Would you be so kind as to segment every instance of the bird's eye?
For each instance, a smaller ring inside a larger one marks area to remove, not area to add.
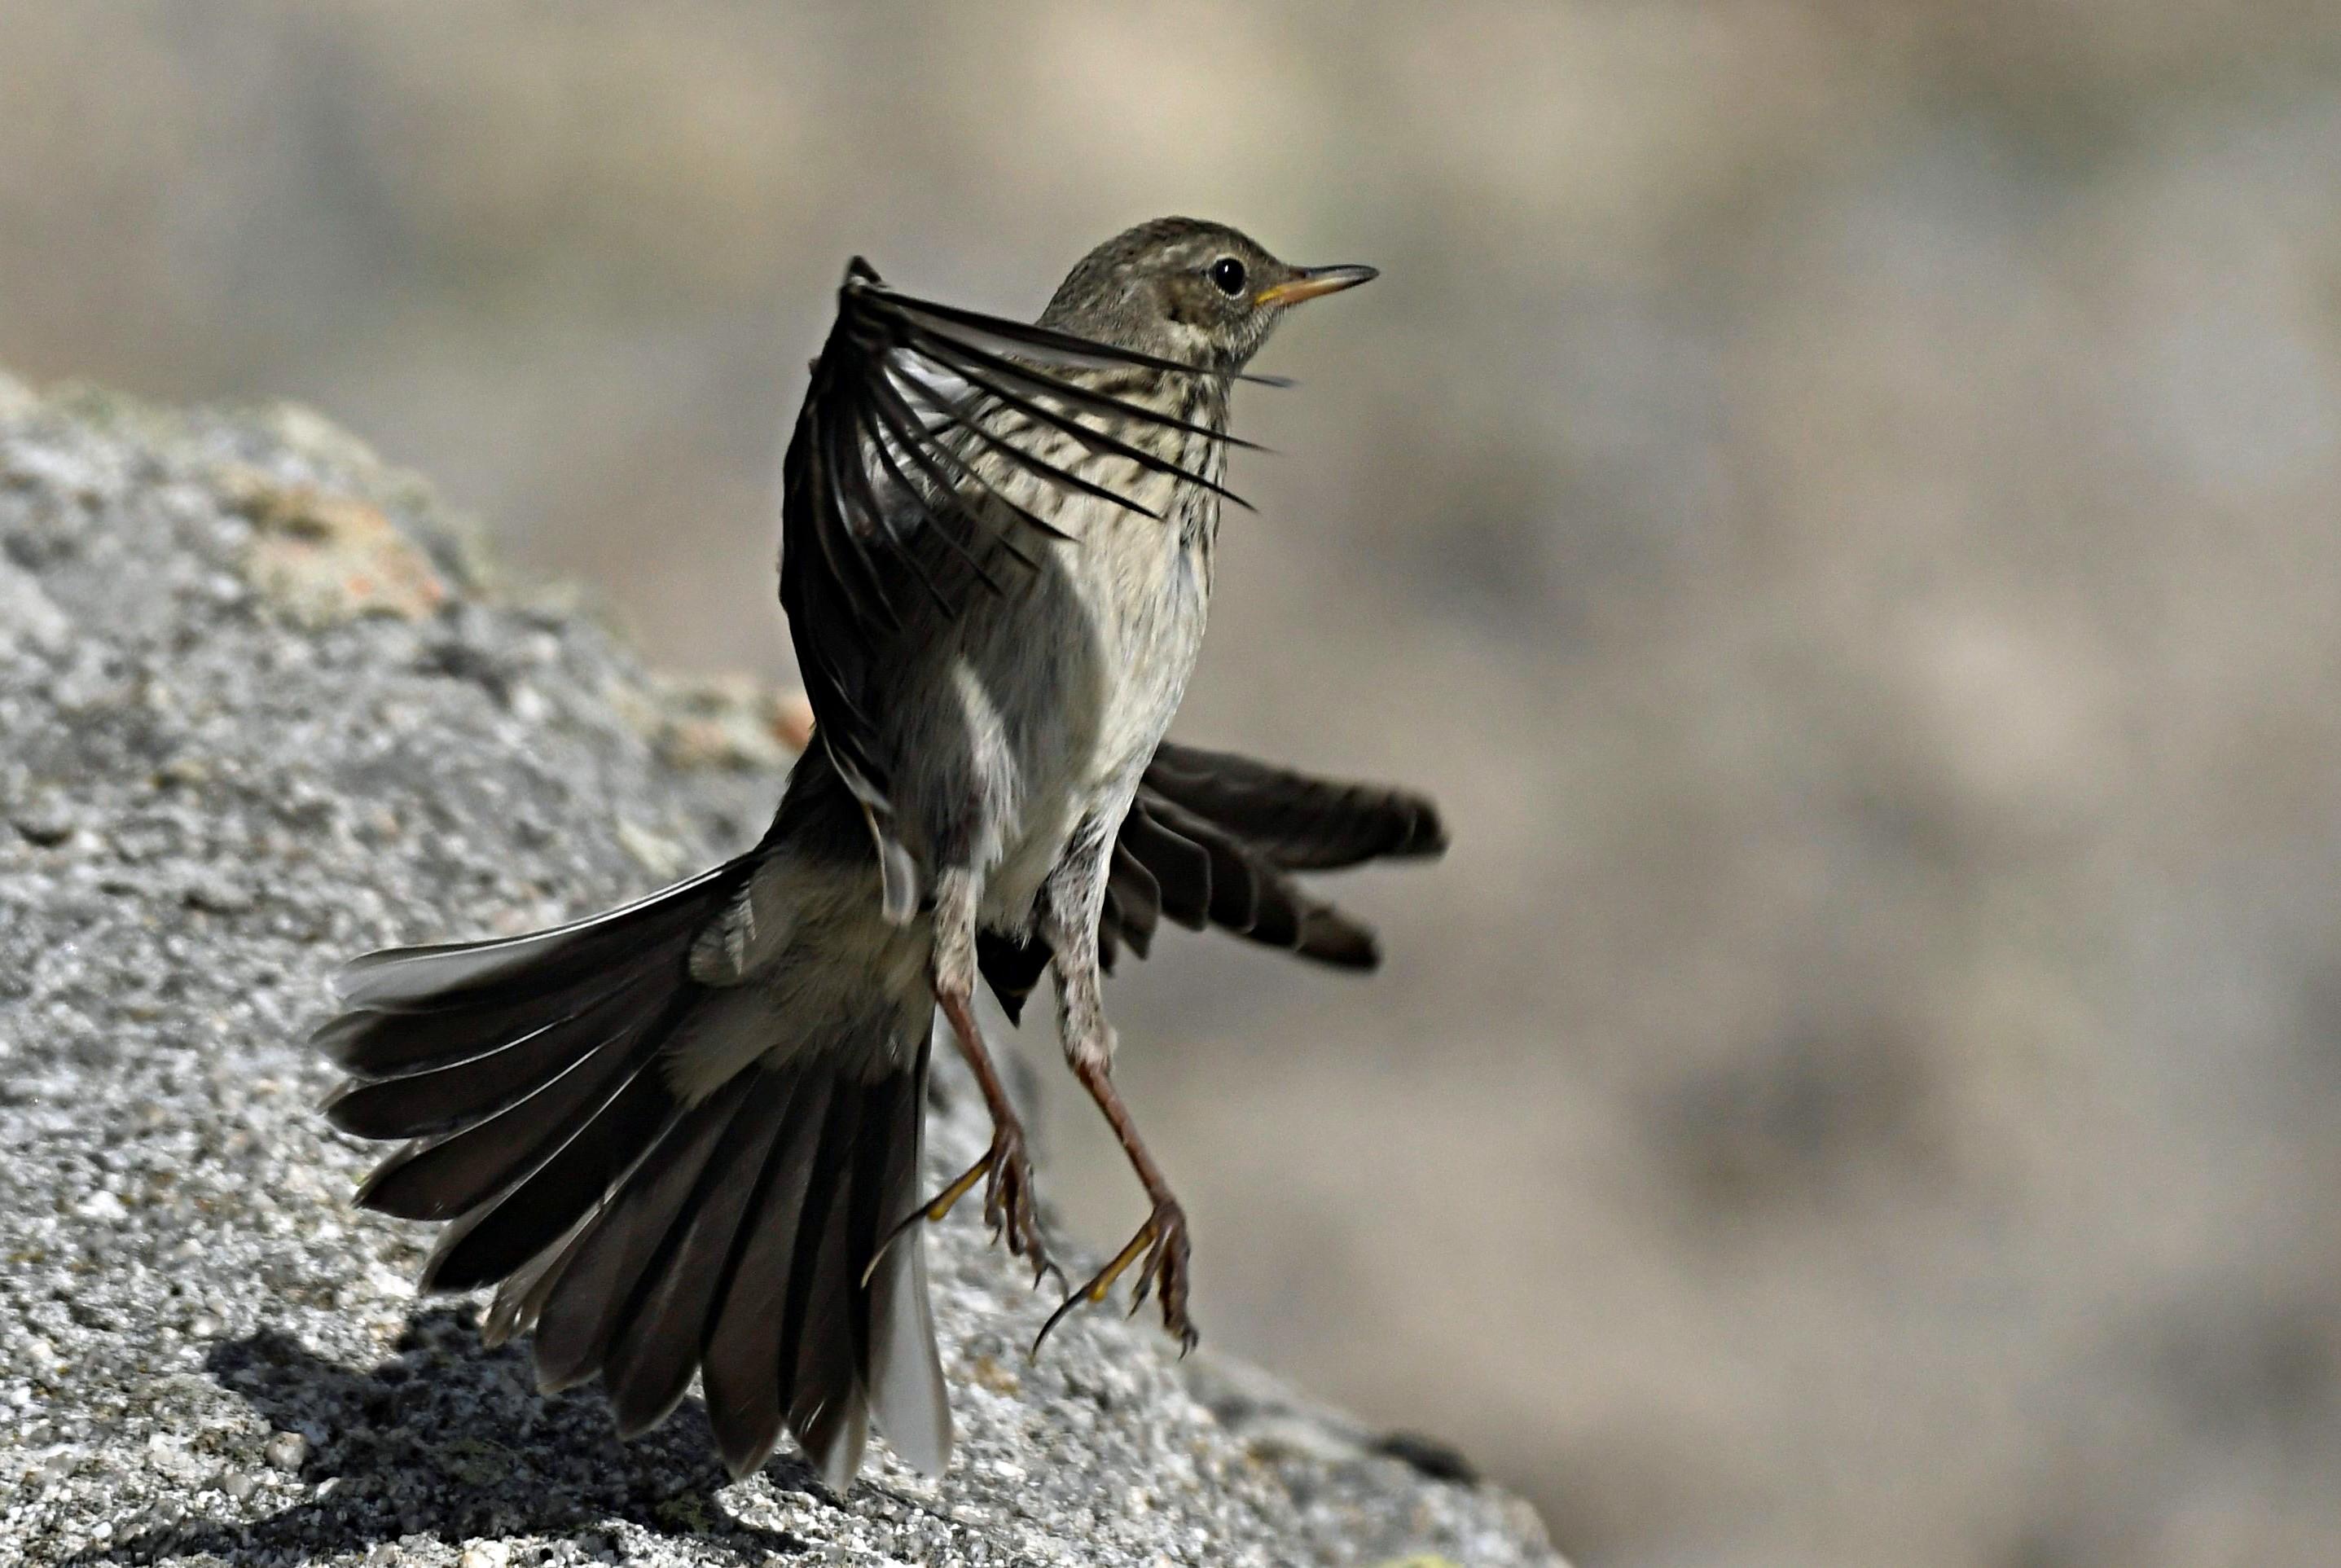
[[[1207,271],[1211,282],[1225,294],[1232,298],[1240,295],[1244,288],[1247,274],[1243,264],[1235,257],[1226,256],[1215,261]]]

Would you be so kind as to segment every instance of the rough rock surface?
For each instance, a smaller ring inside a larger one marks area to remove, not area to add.
[[[942,1332],[962,1439],[951,1475],[931,1483],[884,1456],[845,1497],[825,1495],[792,1458],[728,1484],[695,1404],[635,1445],[614,1441],[597,1391],[540,1398],[519,1350],[483,1351],[470,1301],[417,1301],[411,1287],[429,1232],[354,1212],[345,1200],[373,1153],[328,1131],[311,1109],[330,1079],[300,1043],[326,1009],[325,976],[339,958],[384,943],[533,927],[643,891],[752,837],[778,785],[754,745],[678,745],[660,687],[610,634],[570,607],[500,594],[425,490],[309,414],[163,416],[91,393],[41,400],[0,379],[0,1563],[543,1563],[1357,1564],[1424,1561],[1486,1568],[1558,1562],[1523,1504],[1454,1476],[1437,1453],[1374,1436],[1205,1353],[1181,1365],[1150,1326],[1093,1313],[1063,1332],[1037,1367],[1021,1352],[1043,1310],[970,1216],[933,1237]],[[939,1164],[974,1142],[975,1105],[945,1082],[934,1139]]]

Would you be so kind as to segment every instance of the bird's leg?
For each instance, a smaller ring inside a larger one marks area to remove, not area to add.
[[[975,975],[975,893],[972,874],[954,868],[938,875],[933,922],[933,991],[961,1052],[978,1082],[992,1122],[992,1140],[986,1153],[933,1199],[902,1222],[904,1228],[921,1219],[939,1223],[980,1179],[986,1182],[984,1216],[995,1236],[1005,1235],[1011,1253],[1033,1265],[1035,1283],[1054,1266],[1049,1260],[1038,1223],[1031,1169],[1024,1130],[988,1050],[972,1005]]]
[[[1061,1034],[1069,1064],[1108,1122],[1151,1201],[1150,1217],[1121,1252],[1051,1314],[1032,1343],[1035,1355],[1050,1333],[1080,1304],[1102,1303],[1134,1263],[1138,1268],[1131,1311],[1134,1313],[1151,1290],[1159,1299],[1165,1329],[1180,1343],[1182,1355],[1199,1338],[1188,1316],[1189,1233],[1183,1211],[1144,1143],[1110,1074],[1116,1037],[1104,1012],[1097,934],[1104,894],[1104,858],[1113,836],[1109,828],[1093,844],[1086,837],[1042,894],[1041,928],[1051,949],[1051,966],[1059,998]]]
[[[1134,1314],[1151,1290],[1159,1297],[1165,1330],[1180,1342],[1182,1355],[1199,1342],[1188,1313],[1190,1245],[1184,1212],[1138,1134],[1131,1116],[1112,1084],[1106,1062],[1075,1059],[1074,1071],[1105,1114],[1152,1203],[1148,1219],[1117,1255],[1080,1289],[1071,1293],[1043,1325],[1031,1348],[1035,1355],[1050,1333],[1077,1306],[1106,1301],[1118,1279],[1135,1263],[1139,1265],[1131,1309]]]

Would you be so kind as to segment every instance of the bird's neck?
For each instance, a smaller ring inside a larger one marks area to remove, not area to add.
[[[1230,423],[1229,381],[1221,376],[1171,377],[1170,411],[1187,423],[1223,434]],[[1218,534],[1221,505],[1220,497],[1200,485],[1184,484],[1177,520],[1183,547],[1200,551],[1206,583]],[[1226,443],[1176,429],[1161,429],[1153,433],[1163,439],[1164,454],[1183,467],[1217,484],[1223,479],[1227,454]]]

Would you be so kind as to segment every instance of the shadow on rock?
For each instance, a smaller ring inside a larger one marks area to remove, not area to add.
[[[468,1313],[443,1307],[413,1313],[391,1357],[363,1372],[324,1360],[290,1335],[270,1329],[214,1347],[205,1364],[221,1385],[248,1401],[274,1431],[301,1433],[309,1446],[299,1466],[303,1481],[330,1491],[264,1519],[233,1525],[189,1522],[123,1538],[73,1560],[84,1565],[210,1553],[232,1562],[294,1552],[305,1556],[362,1549],[418,1534],[451,1543],[519,1534],[578,1535],[625,1520],[662,1536],[695,1539],[752,1562],[805,1552],[805,1541],[739,1523],[713,1495],[728,1481],[697,1401],[636,1443],[619,1443],[598,1390],[541,1396],[520,1351],[483,1349]],[[795,1460],[775,1460],[767,1472],[779,1486],[820,1494],[811,1471]]]

